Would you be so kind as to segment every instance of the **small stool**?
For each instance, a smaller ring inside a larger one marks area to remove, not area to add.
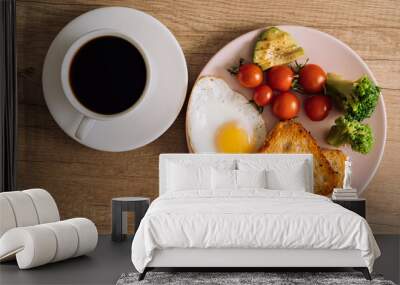
[[[139,225],[147,210],[150,204],[150,199],[143,197],[121,197],[117,198],[112,198],[112,241],[121,241],[126,238],[127,230],[127,212],[129,211],[134,212],[135,216],[135,231],[138,229]]]

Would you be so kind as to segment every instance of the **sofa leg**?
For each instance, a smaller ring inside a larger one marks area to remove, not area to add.
[[[148,270],[146,267],[143,272],[139,274],[138,281],[142,281],[145,277]]]
[[[372,280],[371,276],[367,267],[358,267],[353,269],[356,269],[354,270],[360,271],[362,272],[366,280]]]

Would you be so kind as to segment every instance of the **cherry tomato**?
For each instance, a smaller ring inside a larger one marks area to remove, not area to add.
[[[303,88],[305,92],[310,93],[318,93],[323,91],[323,88],[326,81],[326,74],[324,70],[319,66],[315,64],[307,64],[300,70],[299,75],[299,82],[300,84]]]
[[[331,101],[328,96],[320,95],[315,95],[305,99],[304,105],[305,111],[308,117],[313,121],[320,121],[324,119],[328,116],[330,109],[331,111],[332,105]]]
[[[261,84],[263,80],[263,72],[261,68],[258,65],[249,63],[250,64],[244,64],[239,67],[239,72],[238,70],[237,78],[242,86],[248,88],[254,88]]]
[[[282,120],[287,120],[295,117],[298,115],[300,107],[300,102],[298,98],[293,93],[289,92],[284,92],[275,97],[272,103],[272,111],[275,116]]]
[[[264,84],[259,86],[254,90],[253,99],[256,104],[261,107],[268,105],[271,101],[273,94],[272,89],[267,85]]]
[[[275,90],[282,91],[284,92],[289,90],[291,87],[294,75],[294,74],[291,68],[285,65],[280,65],[282,66],[276,66],[271,68],[267,73],[267,80],[270,87]]]

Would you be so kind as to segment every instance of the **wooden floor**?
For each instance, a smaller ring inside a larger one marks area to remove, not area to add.
[[[33,285],[56,284],[115,284],[122,273],[133,272],[135,271],[130,258],[130,253],[131,239],[118,243],[112,242],[110,236],[100,236],[98,245],[95,251],[88,256],[84,256],[28,270],[19,270],[15,262],[0,264],[0,285]],[[397,285],[400,280],[400,274],[399,270],[400,266],[398,253],[400,249],[400,236],[390,235],[386,236],[378,235],[376,239],[383,255],[377,260],[374,266],[374,273],[383,274],[386,279],[394,281]],[[325,270],[334,271],[351,270],[349,269],[337,269],[333,268]],[[311,269],[304,270],[314,272],[320,269]],[[280,269],[280,271],[290,271],[295,269]],[[272,268],[267,270],[275,271]]]
[[[400,233],[400,77],[400,12],[398,0],[363,1],[353,0],[268,1],[262,0],[257,1],[223,0],[216,1],[166,0],[141,1],[135,0],[17,0],[18,87],[19,104],[18,117],[18,188],[44,187],[55,197],[63,218],[82,216],[92,219],[102,233],[110,233],[110,205],[112,197],[142,195],[154,198],[158,191],[158,154],[169,152],[187,152],[184,125],[184,108],[176,122],[161,138],[141,149],[122,153],[111,153],[96,151],[85,147],[70,139],[56,124],[50,115],[43,99],[41,82],[42,64],[50,43],[63,26],[81,13],[103,6],[125,6],[140,9],[154,16],[170,28],[183,48],[189,68],[190,89],[196,76],[212,55],[231,40],[248,31],[269,25],[288,24],[309,26],[331,34],[349,45],[366,61],[376,76],[382,89],[388,113],[388,138],[383,162],[376,176],[365,193],[368,202],[367,217],[375,233]]]

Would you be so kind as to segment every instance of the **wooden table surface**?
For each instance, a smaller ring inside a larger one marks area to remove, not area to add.
[[[111,216],[110,212],[111,198],[119,196],[148,196],[155,199],[158,192],[158,154],[169,152],[186,152],[184,125],[185,106],[172,127],[158,140],[140,149],[122,153],[111,153],[96,151],[85,147],[72,140],[60,129],[52,118],[45,104],[42,92],[41,77],[43,60],[51,42],[56,35],[69,21],[83,13],[102,6],[124,6],[139,9],[152,15],[165,24],[176,36],[184,51],[189,68],[189,91],[196,76],[212,55],[231,40],[248,31],[270,25],[289,24],[309,26],[331,34],[349,45],[365,60],[374,73],[382,89],[388,113],[388,135],[384,158],[378,172],[364,195],[368,199],[367,217],[375,233],[400,233],[400,36],[400,2],[394,0],[372,1],[337,0],[323,1],[226,1],[194,1],[188,0],[172,1],[92,0],[17,0],[18,91],[19,99],[18,132],[18,188],[43,187],[52,193],[56,200],[63,218],[82,216],[92,219],[103,233],[110,232]]]

